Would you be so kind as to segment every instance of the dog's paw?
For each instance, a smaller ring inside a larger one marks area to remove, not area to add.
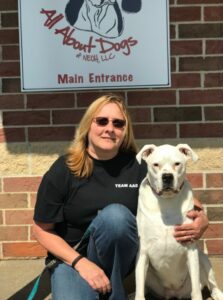
[[[218,288],[214,288],[211,293],[211,297],[215,300],[223,300],[223,294]]]

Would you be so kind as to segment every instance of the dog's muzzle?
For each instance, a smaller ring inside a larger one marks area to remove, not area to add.
[[[162,175],[162,180],[163,186],[163,190],[172,189],[173,189],[173,183],[174,179],[173,174],[169,173],[165,173],[163,174]]]

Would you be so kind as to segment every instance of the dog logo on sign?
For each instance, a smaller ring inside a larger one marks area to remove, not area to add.
[[[65,10],[65,14],[66,18],[70,25],[79,30],[88,31],[93,32],[103,37],[110,38],[115,38],[119,37],[122,33],[124,28],[124,20],[121,12],[136,13],[140,11],[141,7],[141,0],[121,0],[121,8],[117,1],[118,0],[69,0],[66,6]]]

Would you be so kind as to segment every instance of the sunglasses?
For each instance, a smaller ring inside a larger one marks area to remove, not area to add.
[[[97,117],[93,119],[98,126],[103,127],[107,125],[108,125],[109,121],[110,121],[109,118],[105,117]],[[115,129],[116,128],[120,129],[122,128],[126,125],[126,121],[122,119],[111,119],[111,121]]]

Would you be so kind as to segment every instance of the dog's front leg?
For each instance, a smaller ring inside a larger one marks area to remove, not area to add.
[[[145,300],[145,285],[146,275],[148,270],[149,264],[149,260],[148,255],[144,252],[139,252],[136,265],[136,291],[135,300]]]
[[[200,274],[199,259],[198,250],[195,244],[192,244],[188,246],[187,258],[188,260],[188,265],[191,281],[192,290],[191,293],[191,299],[194,300],[200,300],[204,299],[202,297],[200,279]]]

